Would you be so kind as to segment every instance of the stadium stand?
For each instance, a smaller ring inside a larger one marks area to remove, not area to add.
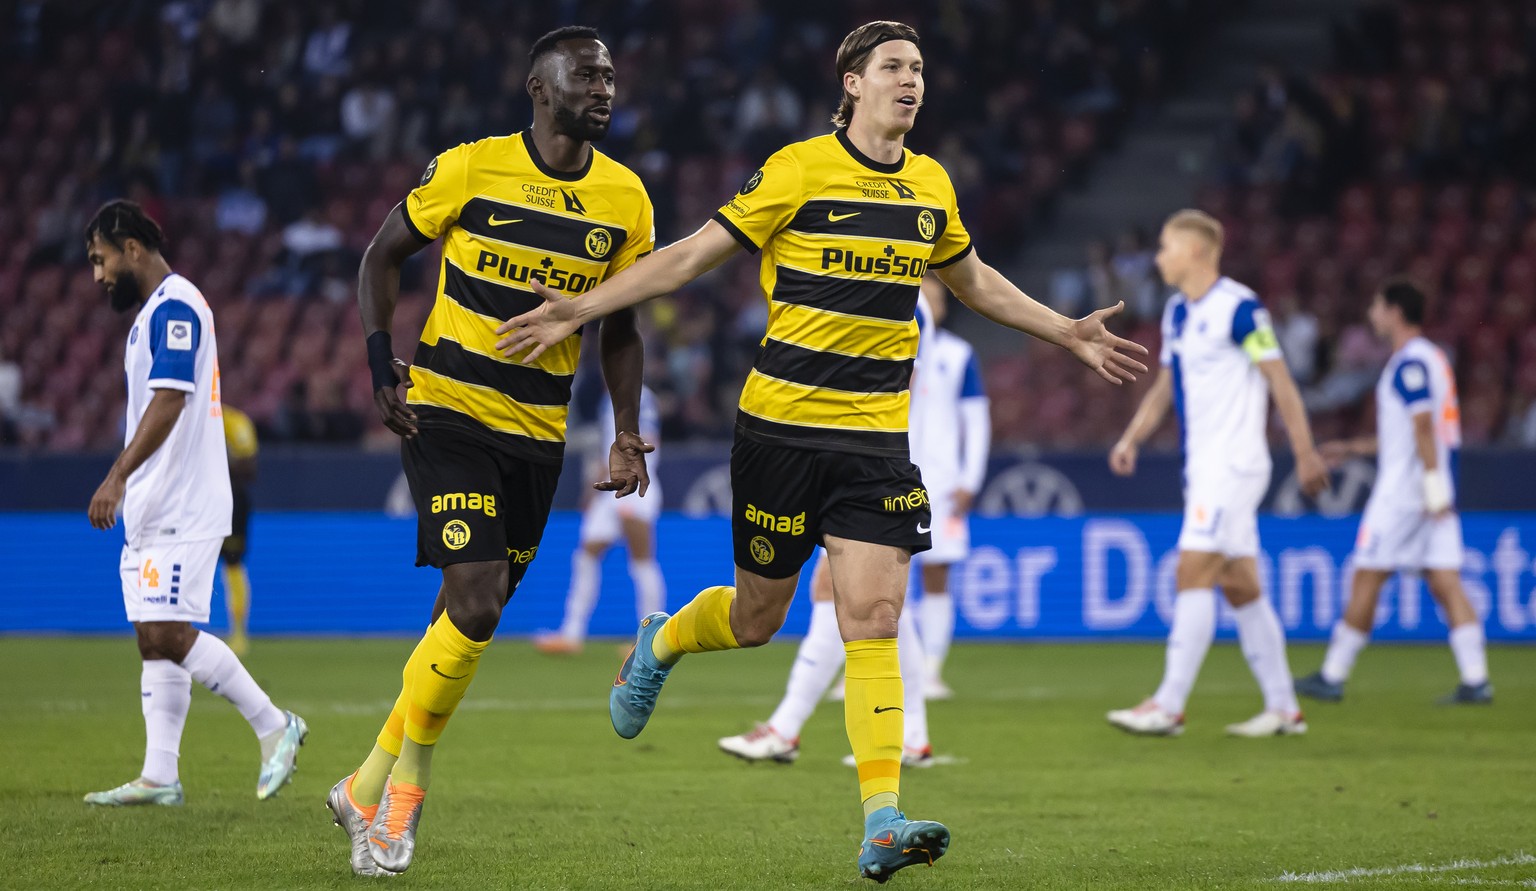
[[[1473,3],[1406,1],[1368,3],[1335,25],[1333,70],[1308,78],[1288,76],[1277,66],[1265,66],[1255,84],[1236,95],[1229,125],[1217,142],[1215,175],[1196,203],[1222,220],[1228,231],[1225,271],[1258,290],[1271,310],[1321,439],[1368,432],[1375,378],[1387,354],[1365,327],[1364,306],[1375,286],[1391,274],[1408,273],[1436,294],[1428,333],[1455,358],[1466,444],[1536,444],[1536,219],[1531,213],[1536,166],[1528,149],[1536,127],[1536,84],[1526,51],[1536,30],[1528,4],[1506,0]],[[1030,368],[1030,393],[1050,380],[1048,398],[1019,400],[1026,412],[1005,435],[1048,429],[1080,403],[1081,376],[1039,379]],[[1154,273],[1137,264],[1134,246],[1111,255],[1101,245],[1082,275],[1102,295],[1134,297]],[[989,374],[997,388],[1020,378],[1014,359],[995,360]],[[1145,321],[1134,336],[1155,348],[1157,327]],[[1101,443],[1116,436],[1118,424],[1095,428]],[[1066,436],[1092,435],[1075,422]]]
[[[53,449],[105,447],[120,441],[120,391],[121,323],[106,313],[84,262],[79,233],[88,214],[106,198],[126,195],[143,203],[168,229],[171,262],[210,295],[217,307],[226,399],[247,409],[269,439],[347,440],[376,429],[352,300],[357,258],[380,221],[440,148],[521,126],[529,117],[522,85],[529,41],[568,18],[599,24],[615,54],[622,92],[606,151],[629,161],[649,182],[664,240],[707,217],[773,147],[824,130],[836,96],[829,63],[844,26],[884,15],[912,21],[924,32],[933,95],[912,144],[941,158],[957,181],[969,226],[984,251],[999,259],[1050,216],[1056,194],[1089,174],[1094,156],[1114,145],[1137,115],[1160,99],[1183,51],[1220,7],[1209,0],[1042,0],[1029,4],[850,4],[833,22],[819,3],[694,0],[663,5],[412,2],[206,2],[12,4],[0,116],[0,357],[19,367],[20,399],[0,405],[0,441]],[[668,439],[723,436],[764,319],[750,264],[741,261],[698,287],[654,305],[647,322],[653,383],[663,395]],[[409,342],[426,313],[436,260],[427,256],[410,270],[396,342]]]

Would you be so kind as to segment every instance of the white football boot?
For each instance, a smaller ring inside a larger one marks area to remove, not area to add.
[[[1305,734],[1308,729],[1303,713],[1299,711],[1289,715],[1274,711],[1265,711],[1244,722],[1227,725],[1226,730],[1227,735],[1249,738],[1300,735]]]
[[[769,725],[759,723],[753,730],[743,734],[719,739],[718,746],[724,752],[749,762],[770,761],[787,764],[795,761],[799,754],[798,739],[785,739]]]
[[[169,785],[158,785],[149,783],[142,778],[138,778],[110,790],[89,793],[84,796],[85,803],[104,806],[132,806],[145,805],[180,806],[184,804],[183,788],[179,780]]]
[[[1154,700],[1148,699],[1134,708],[1109,711],[1105,717],[1114,726],[1126,732],[1137,735],[1156,736],[1178,736],[1184,732],[1184,716],[1170,714],[1157,705]]]

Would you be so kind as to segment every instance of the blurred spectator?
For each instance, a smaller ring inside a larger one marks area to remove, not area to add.
[[[0,444],[10,444],[17,441],[16,425],[21,411],[22,371],[19,365],[4,355],[3,347],[0,347]]]
[[[351,24],[342,20],[335,5],[327,2],[319,8],[319,22],[309,33],[305,40],[303,54],[303,68],[310,75],[316,77],[345,77],[350,71],[349,53],[352,29]]]
[[[1288,367],[1298,384],[1304,385],[1312,382],[1317,374],[1318,352],[1320,332],[1317,316],[1301,307],[1295,293],[1285,293],[1268,302],[1272,315],[1277,338]]]
[[[1116,301],[1123,300],[1127,303],[1127,313],[1130,318],[1142,319],[1159,317],[1161,310],[1161,281],[1154,264],[1154,252],[1149,245],[1146,233],[1138,228],[1122,233],[1111,261],[1114,278],[1114,290],[1107,302],[1096,303],[1095,307],[1111,305]]]
[[[340,112],[341,123],[343,131],[361,156],[377,160],[388,157],[391,151],[397,111],[394,95],[375,81],[363,81],[350,89],[343,97]]]
[[[267,208],[256,187],[256,174],[254,164],[247,162],[241,165],[239,182],[225,189],[220,195],[215,210],[215,225],[222,232],[232,232],[250,236],[256,235],[264,230],[267,214]]]
[[[1357,324],[1347,327],[1341,336],[1333,367],[1316,385],[1304,391],[1303,400],[1309,412],[1325,412],[1359,403],[1362,398],[1373,390],[1381,370],[1390,352],[1390,348],[1378,340],[1364,324]]]
[[[208,10],[207,23],[219,36],[235,45],[246,45],[252,41],[260,28],[262,11],[262,0],[216,0]]]

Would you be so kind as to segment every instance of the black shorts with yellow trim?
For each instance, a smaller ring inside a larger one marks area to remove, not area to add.
[[[220,556],[226,563],[237,564],[242,563],[248,547],[248,531],[251,508],[251,499],[249,490],[242,486],[233,486],[232,491],[232,505],[231,534],[225,538],[221,546]]]
[[[738,426],[731,457],[733,543],[735,563],[739,568],[769,578],[787,578],[797,573],[826,535],[903,548],[914,554],[931,548],[931,511],[918,468],[905,457],[887,457],[766,443]]]
[[[402,462],[418,515],[418,547],[416,565],[442,568],[456,563],[506,561],[509,565],[508,597],[514,592],[537,553],[552,505],[561,469],[559,465],[533,461],[494,447],[479,438],[451,429],[423,426],[417,435],[402,442]]]

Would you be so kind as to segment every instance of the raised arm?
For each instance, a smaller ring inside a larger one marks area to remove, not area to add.
[[[545,301],[542,306],[504,322],[495,330],[504,336],[496,345],[504,356],[511,357],[530,351],[521,361],[532,362],[548,348],[569,336],[586,323],[679,289],[723,263],[742,248],[724,227],[711,220],[695,233],[642,259],[577,299],[570,299],[536,281],[530,281],[531,288]]]
[[[1125,431],[1110,452],[1109,462],[1112,470],[1116,475],[1127,476],[1134,474],[1141,444],[1151,436],[1162,422],[1173,400],[1173,378],[1170,370],[1165,366],[1159,372],[1152,386],[1144,396]]]
[[[1147,348],[1108,332],[1104,322],[1123,310],[1124,303],[1098,310],[1082,319],[1072,320],[1030,298],[997,271],[983,262],[971,251],[959,261],[934,271],[963,303],[990,320],[1067,349],[1106,380],[1115,384],[1136,380],[1136,374],[1149,370],[1134,355],[1147,355]]]
[[[417,431],[415,415],[399,397],[397,387],[404,377],[404,364],[398,361],[393,353],[391,332],[393,317],[398,300],[400,273],[404,261],[428,244],[409,228],[404,219],[401,207],[397,205],[388,215],[364,253],[359,272],[358,299],[361,318],[367,340],[368,358],[374,389],[374,401],[386,426],[401,436],[414,436]]]
[[[1293,378],[1283,358],[1270,358],[1256,364],[1268,382],[1272,398],[1286,428],[1297,465],[1297,471],[1303,492],[1309,496],[1315,496],[1328,487],[1327,468],[1315,446],[1303,403]]]

